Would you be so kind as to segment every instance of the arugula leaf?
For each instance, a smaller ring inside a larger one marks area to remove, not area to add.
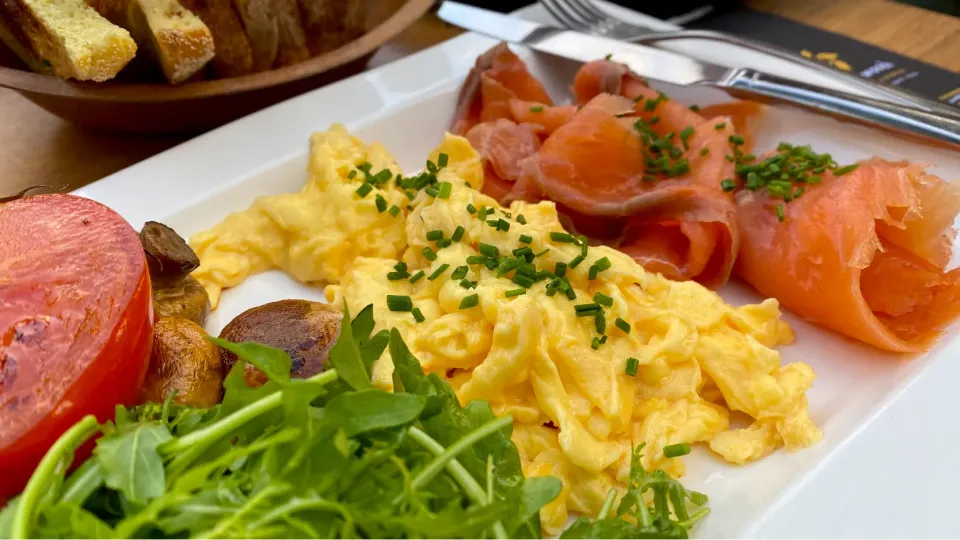
[[[163,461],[156,448],[173,438],[165,426],[155,423],[137,424],[130,429],[119,431],[101,438],[98,442],[95,452],[104,471],[106,484],[110,487],[119,491],[131,502],[145,504],[151,499],[161,496],[164,492],[165,475]]]
[[[559,495],[562,490],[562,483],[558,478],[550,476],[534,477],[526,478],[524,482],[519,519],[523,523],[539,517],[539,512],[544,506],[552,501]],[[539,528],[535,532],[539,537]]]
[[[15,515],[17,514],[20,502],[20,497],[16,497],[8,501],[4,509],[0,509],[0,538],[13,538],[13,534],[12,532]]]
[[[373,304],[369,304],[363,308],[351,324],[351,329],[353,337],[357,344],[363,346],[369,339],[375,324],[373,313]],[[343,318],[344,322],[350,318]]]
[[[397,330],[393,329],[390,334],[389,344],[391,357],[394,364],[393,380],[395,392],[403,392],[421,395],[427,399],[427,404],[421,418],[425,420],[440,413],[448,401],[457,399],[448,385],[439,375],[432,372],[429,376],[425,376],[420,363],[411,353]]]
[[[207,338],[219,347],[228,350],[244,360],[252,364],[266,374],[269,380],[281,384],[289,382],[292,362],[288,355],[285,351],[254,342],[234,343],[219,338],[209,337]]]
[[[372,368],[375,361],[380,358],[383,352],[386,348],[389,342],[390,332],[386,330],[382,330],[360,347],[361,359],[368,372],[372,372]]]
[[[348,436],[352,436],[370,431],[410,424],[419,417],[426,403],[426,398],[411,394],[394,394],[371,388],[337,396],[326,405],[325,410],[342,418],[343,428]]]
[[[92,513],[76,505],[57,505],[44,512],[42,520],[38,524],[37,537],[46,538],[60,538],[93,539],[108,538],[113,536],[113,530],[109,525]]]
[[[340,379],[344,381],[356,390],[372,388],[369,375],[361,357],[359,346],[353,335],[352,329],[353,325],[343,323],[337,341],[330,350],[328,358],[331,365],[336,369]],[[343,321],[351,321],[349,310],[345,303]],[[366,323],[361,321],[361,330],[365,330]]]

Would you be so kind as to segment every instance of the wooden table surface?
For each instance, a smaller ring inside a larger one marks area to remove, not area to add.
[[[28,186],[42,184],[66,191],[75,189],[151,156],[184,141],[184,137],[137,137],[94,132],[73,126],[46,112],[9,90],[0,89],[0,196],[17,192]],[[960,71],[960,19],[887,0],[750,0],[749,4],[754,8],[775,13],[857,39],[953,71]],[[371,62],[372,66],[381,65],[457,35],[459,31],[446,25],[430,14],[380,50]]]

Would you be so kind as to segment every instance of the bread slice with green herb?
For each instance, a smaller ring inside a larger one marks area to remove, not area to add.
[[[0,38],[34,70],[63,78],[90,81],[105,81],[113,78],[136,55],[137,45],[127,31],[111,23],[91,8],[82,0],[0,0]]]

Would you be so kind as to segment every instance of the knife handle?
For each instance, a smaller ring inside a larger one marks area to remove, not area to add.
[[[822,114],[828,114],[843,120],[852,120],[869,126],[880,127],[941,142],[960,147],[960,116],[935,114],[901,105],[811,85],[747,68],[735,68],[730,70],[718,81],[704,82],[700,84],[720,89],[736,97],[760,101],[798,105]]]

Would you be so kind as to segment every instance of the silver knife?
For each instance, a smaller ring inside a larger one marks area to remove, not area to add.
[[[747,68],[729,68],[700,61],[671,52],[544,25],[447,0],[439,7],[438,16],[445,21],[462,28],[549,54],[582,62],[597,60],[612,54],[615,61],[622,63],[638,74],[656,80],[676,85],[710,87],[722,90],[733,96],[758,101],[792,104],[843,119],[917,136],[960,147],[960,116],[936,113],[812,85]]]

